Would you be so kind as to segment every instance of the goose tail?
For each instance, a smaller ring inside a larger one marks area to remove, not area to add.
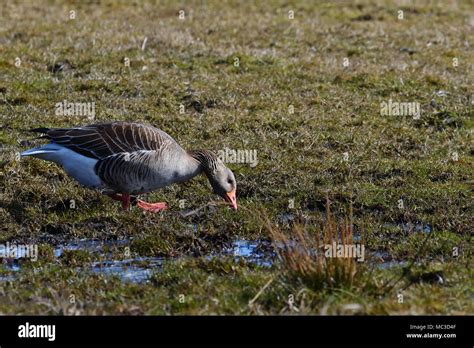
[[[45,159],[51,155],[59,151],[60,149],[59,147],[55,146],[50,146],[53,144],[49,144],[47,145],[42,147],[34,148],[21,152],[20,155],[22,157],[31,156]]]

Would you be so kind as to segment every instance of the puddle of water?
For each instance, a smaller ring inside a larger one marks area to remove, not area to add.
[[[105,256],[105,260],[92,263],[91,268],[77,268],[81,272],[90,272],[107,276],[118,276],[123,282],[134,282],[139,283],[148,281],[154,272],[161,270],[165,258],[149,257],[143,257],[131,258],[123,260],[112,259],[112,256],[104,252],[105,247],[127,246],[130,242],[129,240],[109,241],[103,241],[84,239],[57,246],[54,250],[54,256],[57,258],[61,257],[65,251],[83,250],[88,252],[100,254]],[[269,243],[264,244],[262,241],[251,241],[240,239],[233,242],[231,247],[222,251],[213,254],[212,257],[217,257],[227,255],[233,255],[237,263],[239,259],[265,267],[271,267],[275,254],[268,250]],[[15,272],[20,270],[19,260],[23,255],[16,255],[18,256],[4,263],[7,270]],[[0,281],[14,280],[15,276],[12,274],[0,276]]]
[[[20,270],[20,266],[18,262],[18,259],[11,259],[7,261],[0,262],[0,264],[3,264],[4,268],[9,271],[13,272],[17,272]],[[11,281],[15,279],[15,275],[13,274],[6,274],[4,275],[0,275],[0,281]]]
[[[421,232],[428,234],[432,232],[432,227],[430,224],[420,223],[416,222],[418,223],[384,223],[382,226],[385,228],[392,228],[399,229],[406,233]]]
[[[90,271],[96,274],[103,274],[107,276],[118,276],[122,281],[139,282],[148,281],[154,271],[161,268],[163,259],[151,257],[138,257],[138,258],[122,260],[114,260],[112,259],[93,263],[90,269],[78,268],[79,271]],[[83,250],[89,252],[98,253],[107,256],[103,251],[105,247],[121,246],[125,246],[129,244],[129,240],[107,241],[102,241],[84,239],[57,246],[54,250],[54,256],[57,258],[61,257],[65,251]],[[16,272],[20,270],[19,260],[26,255],[16,254],[14,258],[9,259],[3,263],[7,271]],[[14,274],[0,275],[0,281],[10,281],[16,279]]]
[[[154,271],[161,269],[163,259],[152,257],[139,257],[122,260],[109,259],[102,261],[94,262],[89,270],[84,270],[97,274],[102,274],[106,276],[118,276],[123,282],[135,282],[139,283],[148,281]],[[58,258],[66,251],[83,250],[89,252],[93,252],[102,254],[106,256],[111,256],[104,253],[104,247],[129,246],[130,240],[107,241],[109,242],[83,239],[83,240],[76,241],[63,245],[58,246],[54,251],[54,255]]]
[[[93,273],[106,275],[107,276],[118,276],[123,282],[134,282],[139,283],[148,281],[149,279],[155,271],[161,270],[164,259],[163,258],[147,257],[139,257],[139,258],[123,260],[110,260],[97,262],[93,263],[91,270]],[[142,264],[146,262],[146,266]]]
[[[386,251],[376,251],[370,255],[370,260],[377,268],[382,269],[389,269],[395,267],[402,267],[406,265],[408,263],[405,261],[400,261],[393,259],[392,255]]]
[[[127,240],[120,240],[112,242],[99,241],[95,240],[82,239],[77,241],[71,242],[67,244],[57,246],[54,251],[54,256],[58,258],[62,255],[64,251],[84,250],[90,252],[101,252],[106,245],[111,247],[116,246],[125,246],[130,242]]]
[[[244,261],[256,264],[256,265],[264,267],[271,267],[275,257],[275,253],[270,251],[265,251],[269,245],[269,243],[264,244],[262,241],[250,241],[243,239],[238,239],[233,242],[231,249],[224,250],[224,255],[225,253],[233,255],[235,260],[243,259]]]
[[[57,258],[61,257],[65,251],[83,250],[104,256],[105,260],[92,263],[89,268],[81,267],[77,268],[79,272],[90,272],[107,276],[117,276],[124,282],[131,282],[138,283],[147,282],[154,273],[162,269],[163,262],[170,259],[151,257],[140,257],[121,260],[113,259],[112,255],[103,250],[107,247],[115,247],[119,246],[123,247],[129,245],[130,240],[104,241],[82,239],[58,246],[54,250],[54,256]],[[237,239],[227,248],[211,254],[207,258],[216,257],[229,256],[233,257],[236,262],[243,261],[264,267],[271,267],[277,256],[269,241],[261,240],[252,241],[243,239]],[[368,255],[369,262],[374,263],[378,268],[385,269],[398,266],[404,266],[406,262],[394,260],[387,252],[381,252],[377,251]],[[17,257],[9,260],[3,263],[9,271],[16,272],[20,270],[19,260],[21,255]],[[15,274],[7,274],[0,277],[0,281],[14,280]],[[424,229],[420,227],[420,231],[431,231],[430,225],[424,225]],[[354,236],[354,243],[361,239]],[[296,244],[294,248],[299,248]]]
[[[293,221],[295,220],[295,215],[291,213],[282,213],[277,216],[277,221],[282,224],[288,224]]]
[[[407,262],[405,261],[389,261],[381,263],[375,266],[378,268],[384,270],[396,267],[403,267],[407,265]]]

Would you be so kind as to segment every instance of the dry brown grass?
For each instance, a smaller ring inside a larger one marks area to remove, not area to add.
[[[295,223],[292,227],[290,235],[276,225],[271,223],[269,219],[265,217],[265,224],[273,245],[281,261],[283,267],[290,276],[298,278],[307,285],[313,288],[352,286],[360,272],[355,257],[328,257],[325,250],[328,245],[345,248],[354,245],[353,231],[352,202],[350,203],[349,214],[342,219],[338,219],[331,213],[329,197],[326,197],[326,219],[314,230],[309,229],[307,224]]]

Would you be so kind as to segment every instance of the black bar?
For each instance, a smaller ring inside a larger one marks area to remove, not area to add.
[[[147,316],[138,317],[116,316],[99,317],[87,316],[65,317],[39,316],[0,316],[0,344],[2,348],[12,344],[80,344],[84,343],[103,344],[150,344],[154,343],[209,344],[239,343],[268,344],[301,344],[305,343],[334,344],[398,344],[468,346],[472,347],[473,337],[473,316],[370,316],[355,317],[335,316],[268,316],[264,317],[222,316],[175,316],[169,317]],[[19,326],[27,323],[36,325],[55,324],[55,342],[48,342],[48,338],[18,338]],[[407,334],[456,334],[456,338],[407,338]]]

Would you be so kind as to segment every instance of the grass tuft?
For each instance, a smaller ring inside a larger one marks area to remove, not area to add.
[[[339,222],[331,212],[329,198],[326,197],[326,217],[322,226],[311,232],[306,225],[299,223],[294,224],[290,234],[286,233],[275,224],[271,223],[269,219],[265,218],[265,224],[273,245],[282,263],[283,267],[291,278],[298,278],[309,287],[313,289],[348,287],[353,286],[360,273],[356,259],[352,257],[335,257],[334,251],[339,249],[346,250],[354,246],[353,233],[352,201],[350,204],[349,215]],[[336,247],[331,254],[328,254],[328,249]]]

